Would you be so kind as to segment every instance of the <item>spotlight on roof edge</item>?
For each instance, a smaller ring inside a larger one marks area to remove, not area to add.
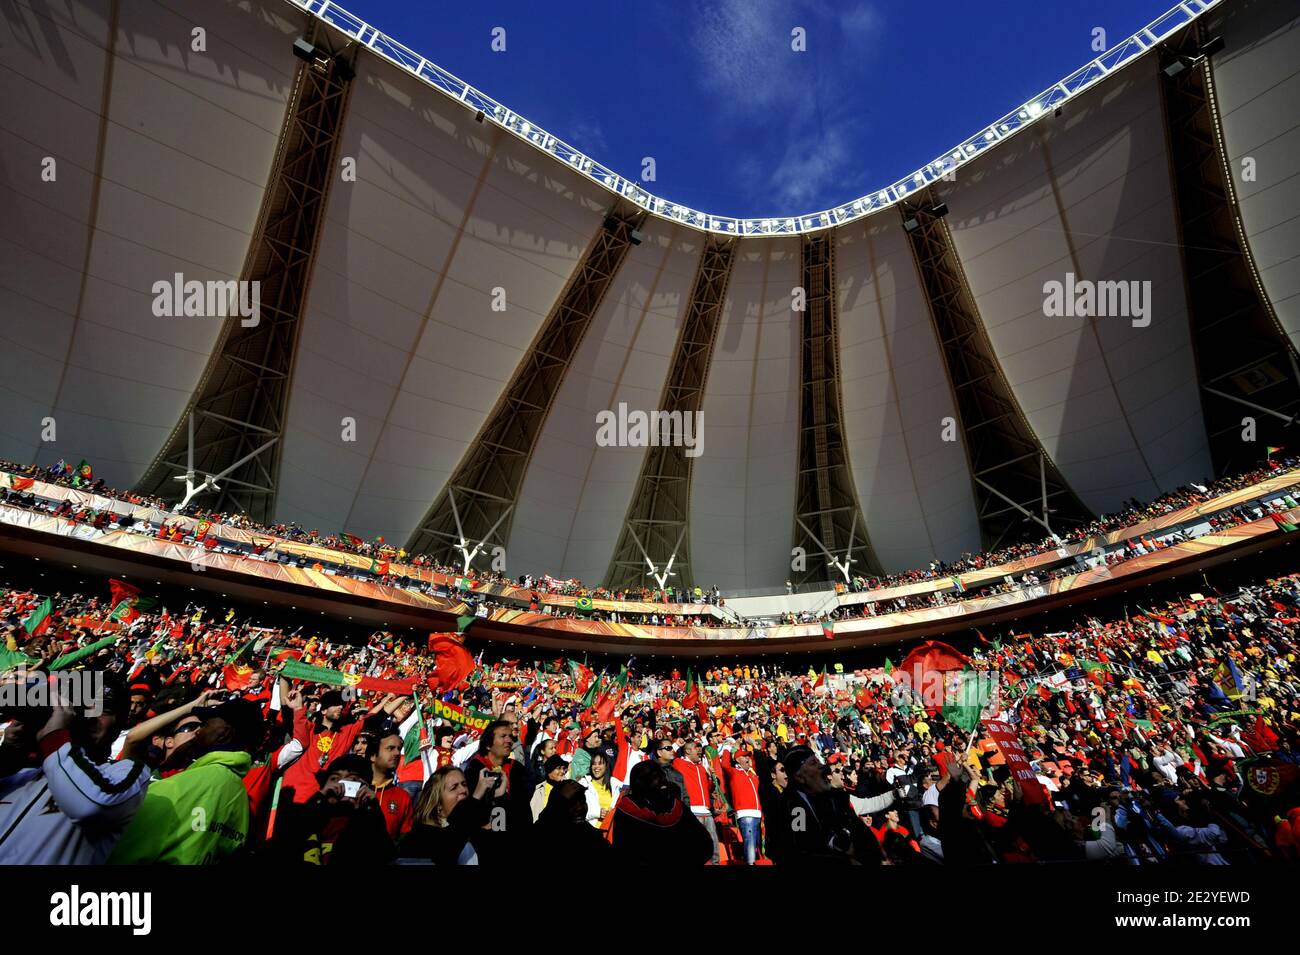
[[[1113,74],[1221,4],[1224,0],[1183,0],[1137,32],[1008,115],[1018,120],[1012,128],[1005,119],[991,124],[951,150],[954,156],[972,157],[980,146],[1014,135],[1050,109],[1059,117],[1062,103]],[[397,53],[406,47],[333,2],[323,5],[317,0],[283,0],[363,45],[382,58],[445,95],[460,101],[471,88],[468,84],[424,58],[415,66]],[[773,231],[772,220],[722,218],[680,206],[672,217],[654,211],[657,198],[641,191],[634,199],[628,190],[631,183],[604,170],[597,171],[589,160],[577,168],[582,175],[660,216],[703,224],[704,231],[762,235]],[[909,176],[890,188],[819,212],[796,216],[787,227],[794,232],[812,232],[861,217],[898,202],[911,191]],[[493,121],[515,129],[512,119],[524,124],[523,138],[538,149],[566,162],[556,139],[476,90],[473,95],[488,108]],[[1215,54],[1225,46],[1221,36],[1215,36],[1201,46],[1198,59]],[[924,182],[924,167],[912,175]],[[865,205],[860,211],[851,211],[860,200]],[[302,56],[295,43],[295,55]]]

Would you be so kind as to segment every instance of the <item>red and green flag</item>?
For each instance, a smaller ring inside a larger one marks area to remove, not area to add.
[[[822,622],[822,629],[824,637],[829,640],[834,640],[835,623],[833,620],[827,619]]]
[[[584,664],[569,659],[568,666],[575,683],[577,692],[580,696],[585,695],[595,679],[594,671]]]
[[[389,574],[389,561],[385,559],[381,561],[372,558],[369,572],[376,575],[385,576]]]
[[[72,483],[75,487],[79,487],[83,484],[93,483],[94,478],[92,466],[83,458],[73,473]]]
[[[413,694],[414,680],[383,679],[353,674],[348,674],[328,668],[309,665],[296,660],[289,660],[284,663],[281,673],[282,677],[342,687],[350,687],[358,690],[379,693],[394,693],[404,695]]]
[[[688,667],[686,687],[686,692],[682,702],[682,706],[687,709],[693,709],[699,704],[699,694],[694,682],[693,673],[692,669]]]
[[[11,488],[16,491],[24,491],[34,486],[35,480],[31,478],[26,478],[11,474],[9,478]]]
[[[141,597],[139,588],[120,580],[110,580],[110,602],[112,609],[107,620],[125,625],[130,623],[158,604],[154,599]]]
[[[52,612],[52,601],[48,596],[23,622],[22,626],[30,638],[41,635],[48,631],[50,623],[49,619]]]

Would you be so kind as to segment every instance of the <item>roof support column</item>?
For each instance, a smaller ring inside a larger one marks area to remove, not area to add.
[[[469,539],[480,541],[472,552],[475,557],[488,544],[504,547],[509,537],[510,518],[523,483],[525,472],[563,378],[634,239],[645,212],[612,212],[599,229],[585,255],[480,432],[405,548],[412,553],[426,553],[445,563],[457,557],[467,565],[474,558],[464,548]],[[453,505],[453,494],[458,496],[459,506]]]
[[[258,289],[259,307],[254,315],[228,317],[208,365],[187,408],[135,490],[172,499],[178,496],[172,480],[185,481],[185,504],[204,489],[216,491],[210,509],[242,513],[263,524],[274,520],[283,433],[302,316],[305,310],[316,249],[323,223],[354,71],[344,53],[333,55],[322,49],[326,32],[313,20],[317,58],[298,67],[258,220],[240,278],[242,288]],[[196,473],[210,475],[198,488],[192,482]],[[226,478],[224,489],[215,484],[217,477]]]
[[[1260,463],[1264,446],[1294,444],[1294,435],[1285,432],[1300,411],[1300,376],[1296,369],[1294,347],[1279,322],[1261,282],[1240,215],[1218,111],[1211,56],[1202,50],[1206,39],[1197,20],[1164,47],[1159,76],[1192,339],[1211,456],[1217,474],[1231,473]],[[1254,440],[1243,440],[1248,431]]]
[[[802,284],[805,294],[805,309],[801,314],[799,470],[796,491],[794,546],[805,548],[810,543],[827,556],[829,565],[839,571],[847,581],[851,578],[850,565],[858,561],[852,554],[857,527],[863,527],[860,548],[865,569],[874,574],[882,570],[871,548],[852,477],[841,422],[841,405],[833,273],[834,239],[830,232],[804,237],[802,244]],[[799,584],[822,580],[806,560],[803,571],[794,571],[794,583]],[[843,549],[843,560],[834,556]]]
[[[928,191],[900,210],[952,389],[969,462],[983,545],[992,550],[1002,543],[1033,536],[1035,523],[1054,535],[1050,522],[1079,524],[1093,517],[1062,477],[1030,427],[1006,381],[989,340],[944,219],[947,211]]]
[[[684,448],[659,443],[648,448],[606,579],[609,587],[620,588],[645,582],[647,564],[652,577],[662,590],[674,564],[683,587],[693,586],[689,553],[689,505],[693,458],[685,454]],[[659,410],[665,413],[700,416],[707,377],[735,255],[735,240],[709,239],[702,252],[687,309]],[[665,566],[662,575],[657,571],[657,562]],[[646,537],[644,545],[637,529]]]

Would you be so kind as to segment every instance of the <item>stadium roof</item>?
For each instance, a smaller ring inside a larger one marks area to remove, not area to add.
[[[482,567],[502,545],[510,571],[620,582],[671,563],[681,580],[731,589],[778,585],[791,576],[791,547],[805,547],[813,580],[834,575],[820,549],[858,569],[916,567],[1094,514],[1227,470],[1240,453],[1243,415],[1283,423],[1300,407],[1294,352],[1300,325],[1300,245],[1299,18],[1284,5],[1235,0],[1191,3],[1107,55],[1118,69],[1086,68],[1004,132],[1000,119],[954,169],[927,169],[829,222],[726,227],[599,180],[549,136],[458,83],[322,0],[72,0],[59,6],[16,0],[0,27],[3,258],[0,457],[18,461],[86,458],[109,484],[177,496],[195,411],[197,472],[223,475],[221,492],[197,500],[267,518],[402,542],[451,560],[462,538]],[[157,317],[155,283],[294,274],[297,294],[264,280],[271,309],[258,329],[215,317]],[[597,444],[595,415],[620,407],[701,411],[703,454]],[[1068,280],[1150,283],[1150,321],[1046,316],[1045,285]],[[1222,267],[1197,255],[1225,249]],[[272,228],[291,219],[292,242]],[[300,35],[315,49],[294,57]]]

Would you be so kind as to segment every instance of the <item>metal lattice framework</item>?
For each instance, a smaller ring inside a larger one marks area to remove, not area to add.
[[[1165,49],[1161,83],[1187,292],[1188,313],[1202,394],[1202,407],[1216,474],[1223,475],[1257,464],[1266,446],[1294,444],[1295,431],[1287,432],[1300,410],[1300,375],[1294,347],[1280,325],[1259,276],[1241,218],[1219,118],[1211,60],[1200,52],[1204,39],[1200,24],[1193,24]],[[1256,421],[1255,441],[1243,441],[1244,417]]]
[[[997,143],[1011,137],[1128,64],[1224,0],[1183,0],[1133,35],[903,179],[851,201],[821,212],[776,218],[738,218],[709,214],[654,196],[642,188],[642,184],[627,179],[443,69],[330,0],[286,0],[317,17],[445,95],[483,113],[485,118],[617,195],[656,216],[704,231],[734,236],[807,234],[852,221],[905,201]]]
[[[228,318],[198,386],[183,416],[136,488],[143,493],[187,500],[195,493],[195,475],[206,476],[198,490],[215,489],[217,495],[202,499],[205,509],[240,512],[263,524],[273,521],[280,462],[293,367],[317,244],[323,225],[354,70],[345,58],[321,54],[315,61],[299,64],[259,216],[240,280],[260,283],[260,309],[256,323],[246,327],[239,316]],[[186,481],[183,492],[175,485],[178,480]]]
[[[949,380],[969,462],[983,546],[988,551],[1023,537],[1041,538],[1043,530],[1090,521],[1093,516],[1065,481],[1030,427],[1003,374],[989,340],[948,229],[929,194],[921,204],[903,207],[901,212]]]
[[[797,584],[826,580],[817,569],[828,564],[831,577],[837,572],[847,581],[855,571],[876,574],[882,570],[871,548],[851,472],[842,426],[836,309],[833,283],[834,241],[830,235],[804,236],[801,251],[805,307],[801,319],[799,466],[796,495],[794,546],[804,548],[808,558],[802,571],[794,571],[792,581]]]
[[[633,236],[646,214],[633,210],[612,213],[597,232],[569,282],[474,442],[407,545],[408,552],[429,554],[443,563],[460,564],[467,571],[474,560],[508,541],[510,523],[527,468],[555,396],[599,306],[632,245]]]
[[[623,587],[653,580],[662,589],[672,572],[681,586],[693,586],[690,558],[689,509],[693,459],[680,447],[662,444],[649,447],[607,575],[609,587]],[[702,405],[707,377],[735,255],[734,240],[710,240],[703,249],[683,326],[675,349],[671,372],[658,410],[669,413],[698,414]]]

